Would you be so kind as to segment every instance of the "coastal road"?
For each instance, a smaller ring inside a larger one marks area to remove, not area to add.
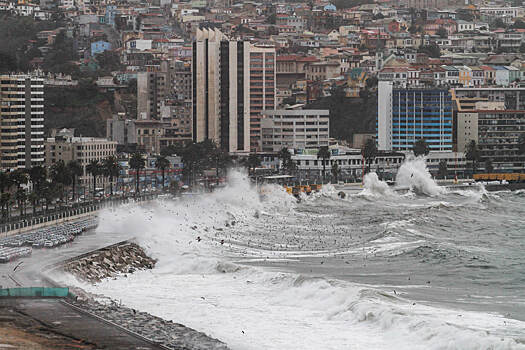
[[[72,242],[53,248],[34,249],[31,256],[0,265],[0,288],[26,287],[50,286],[50,283],[43,277],[43,272],[46,267],[91,251],[132,238],[129,234],[122,233],[100,232],[95,234],[94,229],[76,237]]]

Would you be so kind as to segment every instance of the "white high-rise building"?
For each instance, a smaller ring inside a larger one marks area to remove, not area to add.
[[[0,168],[4,170],[11,170],[44,165],[44,82],[42,77],[20,74],[22,75],[0,75]]]
[[[236,40],[231,40],[218,30],[203,29],[197,31],[196,39],[193,44],[192,86],[193,114],[193,141],[198,142],[208,139],[214,140],[221,148],[231,153],[247,153],[260,143],[260,118],[262,110],[275,107],[274,70],[275,48],[256,46],[246,41]]]

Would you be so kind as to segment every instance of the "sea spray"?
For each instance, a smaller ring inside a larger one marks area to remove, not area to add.
[[[407,188],[413,191],[431,196],[441,195],[447,191],[444,188],[438,185],[433,179],[426,165],[426,158],[421,156],[419,157],[408,156],[404,163],[402,164],[397,173],[396,180],[396,187],[401,188]]]
[[[364,176],[364,189],[362,194],[366,195],[377,196],[390,196],[395,194],[393,190],[389,186],[386,182],[379,180],[378,175],[374,172],[370,172]]]
[[[487,223],[484,218],[494,215],[490,210],[473,220],[461,220],[475,217],[477,210],[463,197],[446,193],[448,200],[461,204],[460,210],[423,208],[412,206],[433,203],[435,199],[422,196],[410,200],[396,194],[376,200],[335,201],[329,196],[319,196],[315,201],[298,203],[277,185],[262,203],[243,174],[233,174],[235,180],[227,187],[214,193],[176,201],[161,201],[151,205],[122,207],[115,212],[104,211],[100,233],[126,229],[135,233],[139,242],[149,245],[154,257],[160,257],[159,264],[154,270],[103,282],[96,286],[89,286],[89,291],[122,300],[128,306],[188,325],[227,342],[232,349],[339,349],[351,347],[360,349],[525,349],[521,342],[524,326],[522,322],[487,312],[470,312],[452,306],[464,284],[476,292],[491,295],[480,283],[468,284],[468,280],[479,275],[468,267],[468,273],[461,272],[462,258],[480,261],[480,256],[490,261],[495,249],[482,250],[484,240],[494,239],[494,225],[489,226],[489,236],[481,236]],[[442,306],[434,299],[431,306],[410,296],[411,289],[440,300],[435,290],[443,290],[446,285],[446,303]],[[443,256],[442,240],[462,246],[462,250],[476,253]],[[521,219],[511,211],[503,217],[516,227],[522,227]],[[428,250],[418,249],[415,257],[407,243],[440,248]],[[405,232],[415,224],[421,232],[416,241]],[[442,281],[448,277],[431,273],[450,270],[454,280],[448,285]],[[242,263],[258,249],[261,263]],[[383,236],[377,236],[386,228],[379,224],[385,220],[395,222]],[[361,276],[371,276],[364,281],[377,287],[352,283]],[[509,244],[511,236],[500,242],[518,250],[521,244]],[[343,277],[350,274],[349,281],[333,280],[334,275]],[[282,256],[290,259],[271,262],[272,256]],[[483,270],[483,280],[488,282],[490,270]],[[386,235],[395,236],[395,240],[377,240]],[[498,302],[489,305],[499,305],[504,299],[498,294]],[[400,219],[412,221],[396,226]],[[386,248],[407,254],[392,254]],[[461,235],[456,234],[458,222],[461,226]],[[340,248],[346,251],[344,255],[335,254]],[[439,266],[432,254],[439,254]],[[258,217],[253,216],[256,211],[265,212]],[[508,270],[495,270],[501,275]],[[489,309],[484,303],[480,310]],[[332,271],[332,266],[343,266]],[[280,263],[286,272],[280,272]],[[378,181],[380,188],[387,189]]]

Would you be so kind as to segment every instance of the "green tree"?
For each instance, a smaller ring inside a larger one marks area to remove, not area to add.
[[[7,215],[9,211],[9,206],[10,196],[9,189],[13,184],[10,177],[8,173],[3,171],[0,171],[0,182],[1,198],[0,196],[1,202],[2,216],[4,220],[7,218]]]
[[[448,174],[448,170],[447,161],[445,160],[441,160],[439,163],[438,176],[439,178],[444,179]]]
[[[256,153],[252,153],[248,156],[247,161],[247,165],[249,174],[254,175],[255,175],[255,169],[261,165],[261,162],[259,158]]]
[[[28,183],[29,179],[28,175],[24,169],[18,169],[9,173],[9,177],[11,182],[16,186],[16,193],[15,191],[16,197],[15,196],[17,203],[18,201],[18,206],[20,211],[20,215],[22,215],[23,204],[22,201],[24,197],[21,192],[25,192],[22,187],[22,185],[26,185]]]
[[[222,149],[218,147],[214,147],[211,152],[210,160],[216,170],[216,180],[217,186],[219,183],[219,171],[222,171],[224,175],[226,172],[227,167],[231,165],[231,158],[227,152],[226,152]]]
[[[45,201],[45,211],[49,210],[49,205],[57,198],[58,198],[61,191],[60,186],[61,185],[53,181],[51,182],[47,182],[43,185],[42,190],[42,197]]]
[[[93,199],[95,198],[96,192],[96,184],[97,176],[103,175],[103,168],[99,161],[97,160],[92,160],[86,167],[86,172],[90,174],[92,176],[93,180]]]
[[[113,195],[114,179],[119,177],[121,167],[117,160],[114,156],[108,156],[108,157],[104,159],[102,163],[103,173],[105,176],[109,178],[110,186],[110,193],[111,197]]]
[[[20,216],[25,216],[26,214],[26,210],[27,194],[25,189],[21,187],[19,188],[18,188],[15,194],[16,200],[18,203]]]
[[[2,193],[0,197],[0,202],[2,209],[2,214],[3,220],[6,220],[8,216],[9,212],[9,206],[11,198],[11,194],[8,192],[4,192],[6,193]]]
[[[433,58],[437,58],[441,57],[441,52],[439,46],[434,42],[433,42],[428,45],[423,45],[418,48],[418,52],[421,53],[426,53],[429,57]]]
[[[511,26],[511,28],[518,29],[525,29],[525,22],[519,19],[515,21]]]
[[[69,172],[70,177],[71,175],[72,191],[72,199],[75,200],[76,196],[76,185],[78,177],[83,175],[83,169],[80,163],[76,160],[72,160],[67,163],[67,167]]]
[[[36,211],[37,205],[40,199],[42,192],[42,187],[47,180],[47,169],[42,166],[33,166],[28,172],[30,180],[32,184],[33,189],[29,196],[33,209],[33,213],[37,212]]]
[[[332,177],[336,184],[337,183],[338,183],[341,172],[341,169],[340,169],[338,164],[337,161],[334,161],[334,164],[332,165],[331,174],[332,172]]]
[[[416,141],[413,146],[413,152],[416,157],[424,155],[428,155],[430,150],[426,141],[424,138],[421,138]]]
[[[162,191],[165,191],[165,171],[170,168],[170,164],[171,165],[169,161],[166,157],[161,155],[157,157],[155,165],[158,170],[161,170],[162,178]]]
[[[326,161],[329,161],[331,156],[330,150],[329,150],[328,146],[321,146],[317,154],[317,158],[318,160],[321,159],[323,168],[323,179],[327,178],[326,177]]]
[[[38,192],[40,188],[47,179],[47,171],[45,167],[41,166],[35,166],[28,170],[29,177],[35,191]]]
[[[492,29],[496,29],[501,28],[505,29],[506,27],[506,25],[501,18],[497,17],[491,24]]]
[[[378,152],[376,144],[374,140],[369,138],[365,142],[362,149],[362,154],[366,164],[366,168],[365,173],[371,172],[370,171],[371,165],[373,161],[374,161],[376,157]]]
[[[140,152],[135,152],[131,157],[129,161],[129,164],[130,168],[135,170],[136,174],[136,179],[135,184],[136,186],[135,195],[139,196],[140,175],[140,170],[144,169],[145,167],[145,160],[143,156]]]
[[[292,162],[291,154],[287,147],[284,147],[279,151],[278,156],[278,157],[281,163],[281,168],[283,169],[287,169],[290,167],[290,163]]]
[[[100,75],[107,75],[114,71],[120,70],[122,67],[120,60],[120,57],[117,52],[113,51],[105,51],[96,55],[96,59],[100,67]]]
[[[68,186],[70,186],[72,182],[72,178],[69,169],[63,160],[60,160],[52,165],[50,169],[50,177],[52,181],[59,185],[61,194],[61,200],[64,200],[64,196],[67,203],[67,194],[65,194],[67,190]]]
[[[465,154],[466,159],[471,162],[472,171],[472,175],[475,173],[477,165],[477,161],[478,162],[480,157],[478,148],[476,142],[472,139],[467,146]]]

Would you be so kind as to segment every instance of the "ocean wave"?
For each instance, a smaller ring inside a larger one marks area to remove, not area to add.
[[[310,274],[278,271],[264,267],[254,267],[242,264],[242,257],[286,262],[305,257],[298,265],[305,271],[309,260],[340,254],[377,254],[379,259],[386,256],[391,267],[398,260],[432,265],[441,264],[445,270],[452,265],[468,269],[483,269],[494,264],[481,251],[475,252],[452,243],[438,242],[442,229],[426,216],[439,211],[450,220],[458,220],[459,215],[452,216],[448,203],[460,201],[465,208],[453,212],[468,213],[473,207],[469,197],[464,201],[438,194],[429,199],[417,197],[417,201],[396,194],[379,199],[365,196],[364,200],[374,202],[375,206],[354,197],[348,202],[338,201],[332,188],[310,197],[301,206],[279,187],[271,188],[265,201],[260,201],[257,192],[242,174],[234,174],[235,178],[231,185],[210,195],[177,201],[158,201],[148,206],[132,205],[102,213],[99,232],[126,230],[133,233],[137,242],[159,262],[154,269],[84,287],[90,291],[118,299],[128,306],[188,325],[223,340],[233,349],[339,349],[353,346],[358,349],[525,349],[518,339],[525,328],[524,323],[493,314],[462,311],[419,303],[388,290]],[[300,248],[296,246],[298,240],[313,243]],[[427,231],[417,226],[436,226]],[[391,222],[381,225],[382,220],[388,217]],[[338,226],[343,220],[349,220],[342,228]],[[333,214],[337,208],[339,217]]]

